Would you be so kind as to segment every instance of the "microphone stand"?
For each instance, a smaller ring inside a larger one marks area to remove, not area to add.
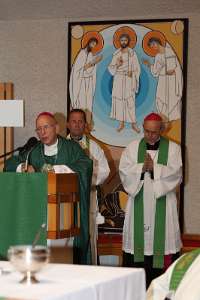
[[[27,151],[31,151],[32,149],[37,143],[38,142],[36,138],[33,137],[29,139],[27,143],[23,146],[17,148],[13,150],[3,154],[0,157],[0,159],[17,151],[19,151],[19,154],[23,154],[27,152]],[[33,142],[35,142],[34,145]],[[36,143],[35,140],[37,141]],[[34,139],[35,139],[34,141],[33,140]]]
[[[18,147],[18,148],[11,151],[5,153],[1,155],[0,154],[0,159],[7,156],[8,155],[9,155],[17,151],[20,151],[21,149],[21,147]]]
[[[37,144],[33,145],[35,146],[32,146],[30,150],[28,151],[25,162],[25,168],[24,172],[28,172],[28,171],[29,157],[32,151],[35,147]]]
[[[28,172],[28,168],[29,156],[31,152],[34,147],[32,147],[32,150],[31,148],[27,155],[25,162],[25,167],[24,171],[25,173]]]

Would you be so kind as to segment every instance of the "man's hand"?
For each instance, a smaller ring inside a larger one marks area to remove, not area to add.
[[[27,168],[25,163],[23,163],[21,167],[21,172],[26,173],[24,172],[30,173],[34,173],[35,171],[35,170],[32,165],[28,165]]]
[[[103,55],[100,55],[96,56],[96,57],[94,61],[94,64],[96,64],[100,62],[103,58]]]
[[[86,71],[87,69],[95,65],[92,63],[88,63],[86,64],[85,64],[83,69]]]
[[[170,76],[172,75],[175,75],[175,70],[169,70],[165,73]]]
[[[103,56],[104,55],[100,55],[96,56],[96,57],[93,61],[88,63],[84,65],[84,70],[88,70],[86,69],[93,67],[102,60]]]
[[[118,69],[120,66],[122,66],[123,62],[122,56],[121,58],[120,56],[117,60],[116,65]]]
[[[30,173],[34,173],[35,171],[34,167],[32,165],[28,165],[27,172]]]
[[[142,172],[154,171],[153,170],[153,161],[149,153],[146,153],[146,154],[143,167]]]

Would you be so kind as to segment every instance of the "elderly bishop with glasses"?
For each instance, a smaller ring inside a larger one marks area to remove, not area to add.
[[[161,136],[163,128],[162,118],[157,113],[152,113],[145,117],[143,125],[144,135],[142,139],[131,142],[122,154],[119,167],[120,177],[125,190],[129,194],[123,231],[123,265],[127,267],[140,267],[145,268],[146,274],[146,283],[148,287],[152,279],[163,273],[166,267],[176,259],[181,247],[181,243],[177,212],[176,186],[180,184],[182,176],[182,168],[181,149],[179,145]]]
[[[36,119],[36,132],[40,140],[27,154],[23,162],[23,158],[19,159],[20,163],[15,170],[11,170],[8,162],[4,171],[8,171],[43,172],[52,171],[58,173],[63,173],[76,172],[79,178],[80,200],[80,205],[81,217],[80,222],[81,232],[79,237],[75,238],[74,245],[74,249],[76,249],[74,257],[74,262],[80,264],[91,264],[91,255],[89,239],[89,214],[90,192],[91,181],[93,166],[93,162],[85,153],[79,145],[79,144],[71,140],[68,140],[58,135],[59,127],[54,115],[48,112],[41,112]]]

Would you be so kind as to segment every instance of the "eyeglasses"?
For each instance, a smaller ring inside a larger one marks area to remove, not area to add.
[[[51,125],[50,124],[42,126],[41,126],[35,129],[36,133],[41,133],[42,131],[46,131],[50,129],[51,127],[55,127],[55,125]]]

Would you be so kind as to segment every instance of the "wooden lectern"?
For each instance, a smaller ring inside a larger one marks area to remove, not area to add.
[[[80,231],[80,224],[79,201],[79,194],[78,175],[74,173],[66,174],[56,174],[49,172],[48,175],[48,224],[47,239],[60,239],[78,235]],[[74,214],[77,205],[78,217],[78,224],[74,224]]]

